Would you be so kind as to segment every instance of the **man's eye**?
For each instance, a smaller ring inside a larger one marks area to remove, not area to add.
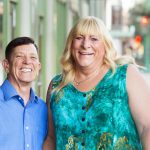
[[[24,56],[21,55],[17,55],[16,58],[20,58]]]
[[[34,56],[30,57],[33,59],[37,59],[38,58]]]

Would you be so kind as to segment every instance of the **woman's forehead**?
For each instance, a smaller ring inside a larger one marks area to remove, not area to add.
[[[79,31],[75,33],[75,36],[96,36],[101,37],[101,34],[97,32],[93,31],[87,31],[83,30],[85,31],[81,30],[83,31]]]
[[[99,27],[95,25],[84,25],[84,23],[82,27],[81,25],[77,27],[75,31],[75,35],[93,35],[100,36],[101,34]]]

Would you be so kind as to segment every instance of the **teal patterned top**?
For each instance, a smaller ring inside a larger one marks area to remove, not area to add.
[[[111,69],[107,72],[101,81],[97,84],[95,88],[87,92],[82,92],[78,90],[70,83],[59,91],[58,93],[54,92],[51,93],[50,106],[52,111],[55,129],[56,135],[56,144],[57,150],[141,150],[142,148],[136,128],[128,106],[128,96],[126,88],[126,76],[127,64],[122,66],[118,66],[113,76]],[[59,85],[61,79],[61,75],[58,75],[52,79],[52,87],[54,88]]]

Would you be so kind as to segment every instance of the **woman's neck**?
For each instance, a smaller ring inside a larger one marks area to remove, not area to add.
[[[85,84],[85,82],[88,82],[96,78],[98,77],[96,76],[99,76],[104,69],[105,67],[103,64],[103,66],[95,68],[96,69],[81,70],[76,73],[74,80],[74,84],[77,86],[79,86],[81,84]]]

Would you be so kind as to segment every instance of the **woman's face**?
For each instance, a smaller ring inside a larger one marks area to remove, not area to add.
[[[78,67],[86,68],[92,68],[96,66],[99,66],[104,63],[103,62],[104,53],[105,53],[104,45],[100,36],[94,35],[76,35],[78,36],[74,37],[72,45],[72,54],[76,63]]]

